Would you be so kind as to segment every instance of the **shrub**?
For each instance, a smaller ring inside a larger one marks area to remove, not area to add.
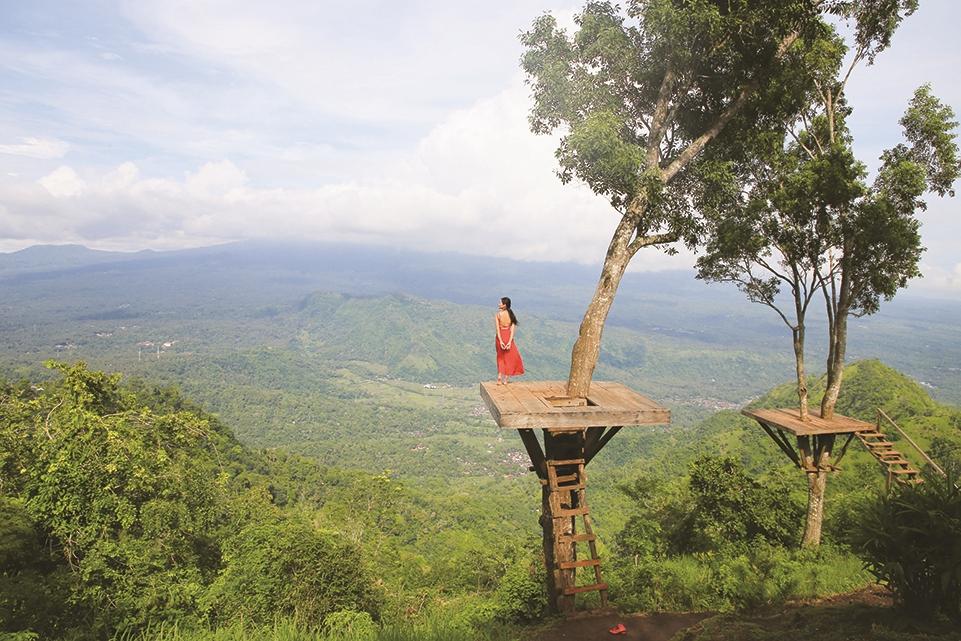
[[[339,610],[324,617],[323,626],[326,631],[333,636],[348,637],[352,639],[372,639],[376,637],[377,628],[369,612],[360,612],[352,610]]]
[[[535,559],[525,559],[514,564],[506,571],[499,584],[494,596],[496,618],[502,621],[513,623],[535,621],[543,617],[548,606],[548,599],[545,587],[545,572],[543,564]]]
[[[704,455],[690,464],[690,483],[691,503],[678,509],[682,516],[673,528],[667,523],[664,527],[671,544],[672,551],[681,553],[714,551],[731,544],[742,545],[759,539],[784,545],[794,544],[802,510],[792,499],[783,479],[775,479],[764,485],[748,476],[741,464],[732,458]]]
[[[240,531],[226,546],[224,568],[205,596],[206,609],[216,619],[223,621],[238,617],[257,623],[271,622],[277,615],[295,615],[307,625],[318,625],[328,615],[341,610],[363,611],[377,613],[377,604],[358,549],[338,533],[315,529],[311,524],[293,520],[281,520],[271,523],[251,525]]]
[[[961,492],[951,478],[929,477],[924,484],[897,488],[891,495],[881,497],[866,507],[859,522],[850,534],[854,549],[864,560],[866,568],[882,583],[888,586],[899,601],[913,612],[928,614],[940,613],[961,620]]]

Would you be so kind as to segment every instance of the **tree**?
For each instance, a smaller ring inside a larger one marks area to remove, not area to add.
[[[187,617],[196,613],[196,601],[205,583],[221,563],[216,533],[227,525],[228,510],[225,485],[214,450],[217,438],[207,421],[189,412],[157,413],[139,406],[118,386],[119,376],[88,370],[84,364],[48,363],[63,374],[60,380],[46,383],[43,391],[33,385],[11,390],[0,399],[0,441],[7,453],[0,462],[0,484],[16,493],[24,515],[31,520],[70,573],[70,600],[89,614],[82,627],[105,634],[166,619]]]
[[[742,2],[695,0],[636,0],[629,3],[626,16],[609,2],[589,2],[576,19],[578,31],[570,38],[551,15],[541,16],[521,39],[527,50],[521,62],[534,92],[529,124],[536,134],[562,131],[557,156],[563,183],[578,177],[598,194],[607,197],[619,217],[591,303],[585,313],[572,354],[568,391],[570,397],[586,397],[598,357],[603,327],[623,275],[632,257],[643,247],[660,246],[672,253],[676,243],[696,244],[700,225],[697,211],[712,204],[718,189],[729,188],[734,176],[718,160],[743,149],[744,142],[796,110],[796,72],[804,66],[805,43],[823,27],[818,15],[830,4],[815,0]],[[708,144],[719,148],[712,163],[699,162]]]
[[[933,96],[929,84],[917,89],[900,123],[907,141],[883,152],[881,166],[872,185],[831,221],[831,238],[826,271],[819,276],[827,310],[829,343],[826,390],[821,405],[821,417],[831,418],[840,393],[848,333],[847,318],[874,314],[879,308],[881,299],[890,300],[910,279],[920,275],[918,264],[924,250],[921,244],[917,214],[927,207],[922,197],[928,192],[954,197],[952,185],[961,171],[954,131],[958,124],[953,111]]]
[[[890,298],[915,275],[922,250],[915,213],[925,207],[921,197],[927,189],[945,195],[958,174],[957,152],[950,131],[955,125],[952,112],[937,101],[926,86],[919,89],[902,123],[910,145],[899,145],[883,154],[881,168],[872,187],[865,184],[866,168],[853,154],[853,141],[845,123],[851,112],[843,91],[856,66],[871,62],[888,45],[901,20],[915,10],[917,3],[910,0],[834,4],[830,10],[853,26],[850,44],[831,30],[809,52],[807,101],[781,133],[758,147],[759,153],[740,168],[743,189],[729,200],[725,215],[708,217],[706,252],[698,261],[698,275],[706,280],[734,282],[751,300],[773,308],[792,331],[800,418],[808,419],[808,396],[804,356],[806,312],[818,292],[825,297],[829,328],[827,390],[821,402],[820,416],[831,420],[840,390],[846,344],[848,316],[877,312],[880,298]],[[815,450],[819,453],[809,474],[809,504],[803,544],[819,544],[827,468],[834,437],[826,436]],[[779,296],[785,286],[792,296],[786,306]]]

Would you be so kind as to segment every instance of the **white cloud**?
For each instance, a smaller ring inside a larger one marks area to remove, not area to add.
[[[77,196],[85,190],[86,184],[72,168],[67,166],[62,166],[51,173],[37,181],[41,185],[46,188],[51,195],[57,198],[65,198]]]
[[[217,0],[129,0],[121,4],[125,16],[155,44],[197,60],[212,69],[259,82],[268,90],[281,93],[289,100],[320,115],[377,123],[380,128],[390,123],[428,124],[454,107],[466,105],[505,86],[504,71],[516,69],[520,48],[516,34],[546,8],[542,0],[522,0],[488,5],[480,12],[473,3],[418,0],[396,4],[367,0],[348,3],[286,2],[282,12],[270,3]]]
[[[21,156],[38,159],[52,159],[61,158],[66,155],[70,147],[69,143],[55,138],[24,137],[20,139],[20,143],[0,144],[0,153]]]
[[[911,283],[910,288],[917,291],[932,290],[944,294],[961,295],[961,261],[946,269],[939,266],[926,263],[921,263],[920,269],[924,277]]]
[[[131,249],[165,246],[177,237],[184,246],[247,238],[288,237],[385,243],[423,250],[449,250],[522,259],[598,262],[603,255],[617,216],[606,202],[581,185],[562,185],[553,173],[555,140],[530,134],[526,125],[527,91],[519,76],[510,88],[467,109],[455,111],[423,138],[413,151],[370,170],[363,179],[343,180],[313,188],[266,188],[256,186],[241,166],[227,159],[206,163],[180,179],[147,177],[130,161],[100,174],[85,172],[86,182],[71,167],[62,167],[38,181],[46,190],[31,190],[19,184],[0,188],[0,201],[8,204],[6,236],[17,232],[25,239],[70,240]],[[670,259],[655,251],[639,257],[638,263],[649,268],[676,267],[679,259]]]
[[[0,118],[25,128],[7,133],[13,143],[0,147],[0,222],[2,247],[35,242],[81,242],[111,249],[176,248],[243,238],[283,237],[354,240],[518,258],[599,262],[616,219],[606,202],[581,185],[562,185],[553,173],[555,140],[533,136],[527,128],[528,93],[518,77],[518,32],[550,5],[583,4],[537,0],[492,4],[483,10],[459,1],[321,3],[290,0],[280,12],[274,5],[238,0],[120,0],[122,20],[113,6],[103,9],[104,31],[85,42],[64,37],[0,38],[0,78],[17,80],[6,85]],[[955,106],[959,95],[951,73],[958,60],[957,39],[931,36],[952,29],[953,2],[931,0],[899,31],[894,47],[853,79],[849,89],[860,155],[867,160],[898,137],[897,119],[919,73],[934,69],[943,79],[934,85]],[[949,283],[958,232],[957,203],[937,201],[923,216],[927,258],[947,275],[936,281],[931,267],[922,283]],[[632,263],[635,269],[685,268],[693,262],[688,252],[670,258],[654,250],[641,252]],[[62,139],[74,141],[68,166],[56,168],[67,149]],[[570,27],[574,10],[551,8]],[[39,130],[51,138],[26,138]],[[28,146],[34,154],[11,155]]]

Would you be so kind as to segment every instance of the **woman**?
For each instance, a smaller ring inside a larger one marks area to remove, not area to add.
[[[515,343],[515,329],[518,323],[515,315],[511,308],[510,298],[505,297],[500,299],[499,310],[495,316],[495,346],[497,359],[498,379],[497,384],[508,384],[510,376],[524,375],[524,368],[521,356]]]

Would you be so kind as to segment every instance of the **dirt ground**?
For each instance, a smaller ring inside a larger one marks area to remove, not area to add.
[[[680,631],[694,626],[693,635],[698,637],[701,626],[696,625],[711,617],[715,613],[665,613],[622,615],[612,611],[581,614],[571,619],[559,620],[532,634],[529,641],[618,641],[668,641]],[[891,593],[879,586],[872,586],[855,592],[817,599],[803,600],[761,610],[750,615],[743,615],[737,618],[750,625],[773,629],[784,626],[802,628],[799,618],[809,618],[810,614],[804,614],[813,608],[821,613],[837,611],[842,613],[842,617],[852,618],[844,612],[868,611],[867,619],[872,619],[873,613],[890,611],[892,604]],[[613,635],[608,630],[621,622],[627,629],[625,634]],[[801,636],[806,639],[816,638],[816,634],[805,630]],[[740,638],[735,631],[733,639]],[[779,638],[779,634],[775,632],[773,638]],[[856,635],[849,638],[863,638]],[[929,637],[936,640],[942,637]]]
[[[533,637],[531,641],[618,641],[667,641],[679,631],[695,624],[713,614],[707,613],[667,613],[624,615],[613,613],[606,613],[590,616],[583,616],[559,622]],[[621,622],[627,629],[626,634],[610,635],[609,629]]]

